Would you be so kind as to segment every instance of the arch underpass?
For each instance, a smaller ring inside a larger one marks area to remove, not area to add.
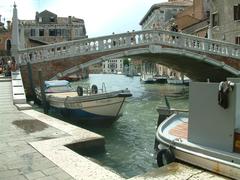
[[[163,48],[157,45],[151,45],[151,46],[144,48],[135,49],[103,56],[99,58],[75,66],[60,73],[62,77],[63,76],[67,76],[72,74],[82,69],[94,64],[100,63],[106,60],[110,59],[128,57],[139,60],[144,60],[142,61],[156,63],[164,65],[168,67],[184,73],[186,75],[191,79],[195,81],[206,81],[207,79],[211,81],[217,82],[225,80],[228,77],[239,77],[239,71],[235,69],[221,61],[217,61],[204,55],[199,54],[188,51],[178,49],[170,48]],[[59,74],[51,78],[52,79],[59,79]]]

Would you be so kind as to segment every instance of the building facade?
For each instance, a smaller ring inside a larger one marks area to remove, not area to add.
[[[168,2],[161,3],[157,4],[154,4],[140,22],[141,27],[142,25],[142,30],[155,29],[170,30],[174,22],[177,15],[178,14],[182,12],[186,9],[190,7],[192,7],[193,4],[192,0],[168,0]],[[158,64],[155,69],[157,74],[167,76],[175,76],[175,77],[180,79],[181,77],[181,73],[176,71],[175,70],[165,66]]]
[[[215,39],[226,41],[231,43],[240,44],[240,1],[238,0],[220,0],[222,1],[216,0],[211,0],[210,9],[211,7],[211,15],[210,22],[211,26],[212,38]]]
[[[201,37],[205,37],[209,36],[207,35],[209,27],[210,6],[210,1],[208,0],[193,0],[193,4],[191,7],[187,8],[182,12],[176,15],[176,23],[177,23],[180,30],[184,33],[195,35]]]
[[[102,69],[103,73],[122,73],[123,71],[123,59],[109,59],[111,60],[107,60],[102,63]]]
[[[36,15],[34,20],[20,20],[20,38],[24,44],[22,44],[22,46],[26,47],[39,46],[37,45],[47,44],[78,39],[85,38],[87,37],[86,32],[84,21],[83,19],[76,18],[71,16],[67,17],[59,17],[55,14],[49,11],[46,10],[40,13],[36,12]]]
[[[167,2],[163,3],[155,4],[151,7],[147,13],[140,22],[140,26],[141,25],[143,30],[152,29],[166,29],[166,23],[167,23],[173,18],[175,18],[178,13],[183,11],[186,8],[191,6],[192,5],[192,1],[190,0],[170,0]]]
[[[4,23],[2,22],[1,21],[1,15],[0,18],[0,56],[10,55],[11,43],[11,24],[9,20],[7,23],[7,28],[4,27]]]

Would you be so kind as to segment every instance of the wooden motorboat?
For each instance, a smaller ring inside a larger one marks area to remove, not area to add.
[[[159,144],[158,147],[157,161],[159,166],[161,166],[171,162],[177,159],[225,176],[235,179],[240,179],[240,120],[239,113],[240,83],[235,83],[233,88],[227,93],[228,106],[223,107],[219,101],[219,83],[190,83],[189,100],[190,104],[189,109],[189,115],[183,114],[173,114],[160,124],[157,130],[156,139]]]
[[[124,102],[126,98],[132,96],[132,95],[128,89],[116,91],[108,92],[100,92],[96,85],[93,85],[91,89],[86,92],[82,87],[78,86],[77,90],[75,90],[71,87],[69,82],[65,80],[57,80],[55,81],[45,81],[45,88],[46,100],[50,106],[55,108],[74,118],[75,119],[91,121],[94,120],[102,122],[112,122],[116,120],[119,114]],[[41,99],[41,94],[38,88],[36,92],[38,98]]]

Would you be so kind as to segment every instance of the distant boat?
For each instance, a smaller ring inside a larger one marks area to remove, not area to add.
[[[189,85],[189,83],[191,80],[186,76],[183,77],[183,79],[179,79],[174,76],[171,76],[167,79],[167,83],[169,84],[180,85],[184,85],[182,84],[187,85]]]
[[[168,77],[163,75],[156,75],[152,77],[157,81],[155,82],[163,84],[167,83],[167,81]]]
[[[125,89],[125,90],[114,91],[110,92],[100,92],[96,85],[93,85],[90,90],[85,91],[82,87],[78,86],[76,91],[71,87],[69,82],[65,80],[55,80],[53,81],[45,81],[45,89],[46,99],[50,106],[59,110],[65,114],[69,115],[75,119],[89,121],[99,123],[110,123],[114,121],[118,118],[120,111],[126,98],[132,96],[129,90]],[[41,94],[39,89],[36,89],[37,98],[41,100]]]
[[[170,84],[179,85],[183,84],[183,80],[178,79],[174,76],[170,76],[167,80],[167,83]]]
[[[151,74],[145,74],[143,72],[140,78],[141,81],[145,83],[155,83],[156,81],[157,80],[153,78],[155,77]]]

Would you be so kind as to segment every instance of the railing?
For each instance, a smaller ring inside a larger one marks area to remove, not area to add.
[[[71,57],[88,54],[99,52],[107,51],[117,49],[136,48],[140,46],[147,45],[155,44],[162,45],[166,45],[172,48],[179,48],[187,50],[193,50],[198,52],[202,52],[240,59],[240,46],[233,44],[221,41],[211,40],[190,35],[186,34],[167,31],[159,30],[148,30],[144,31],[139,31],[120,34],[116,34],[102,37],[85,39],[70,41],[48,45],[25,49],[19,50],[19,51],[16,57],[18,61],[18,63],[23,65],[27,63],[27,62],[34,63],[53,60],[62,58]]]

